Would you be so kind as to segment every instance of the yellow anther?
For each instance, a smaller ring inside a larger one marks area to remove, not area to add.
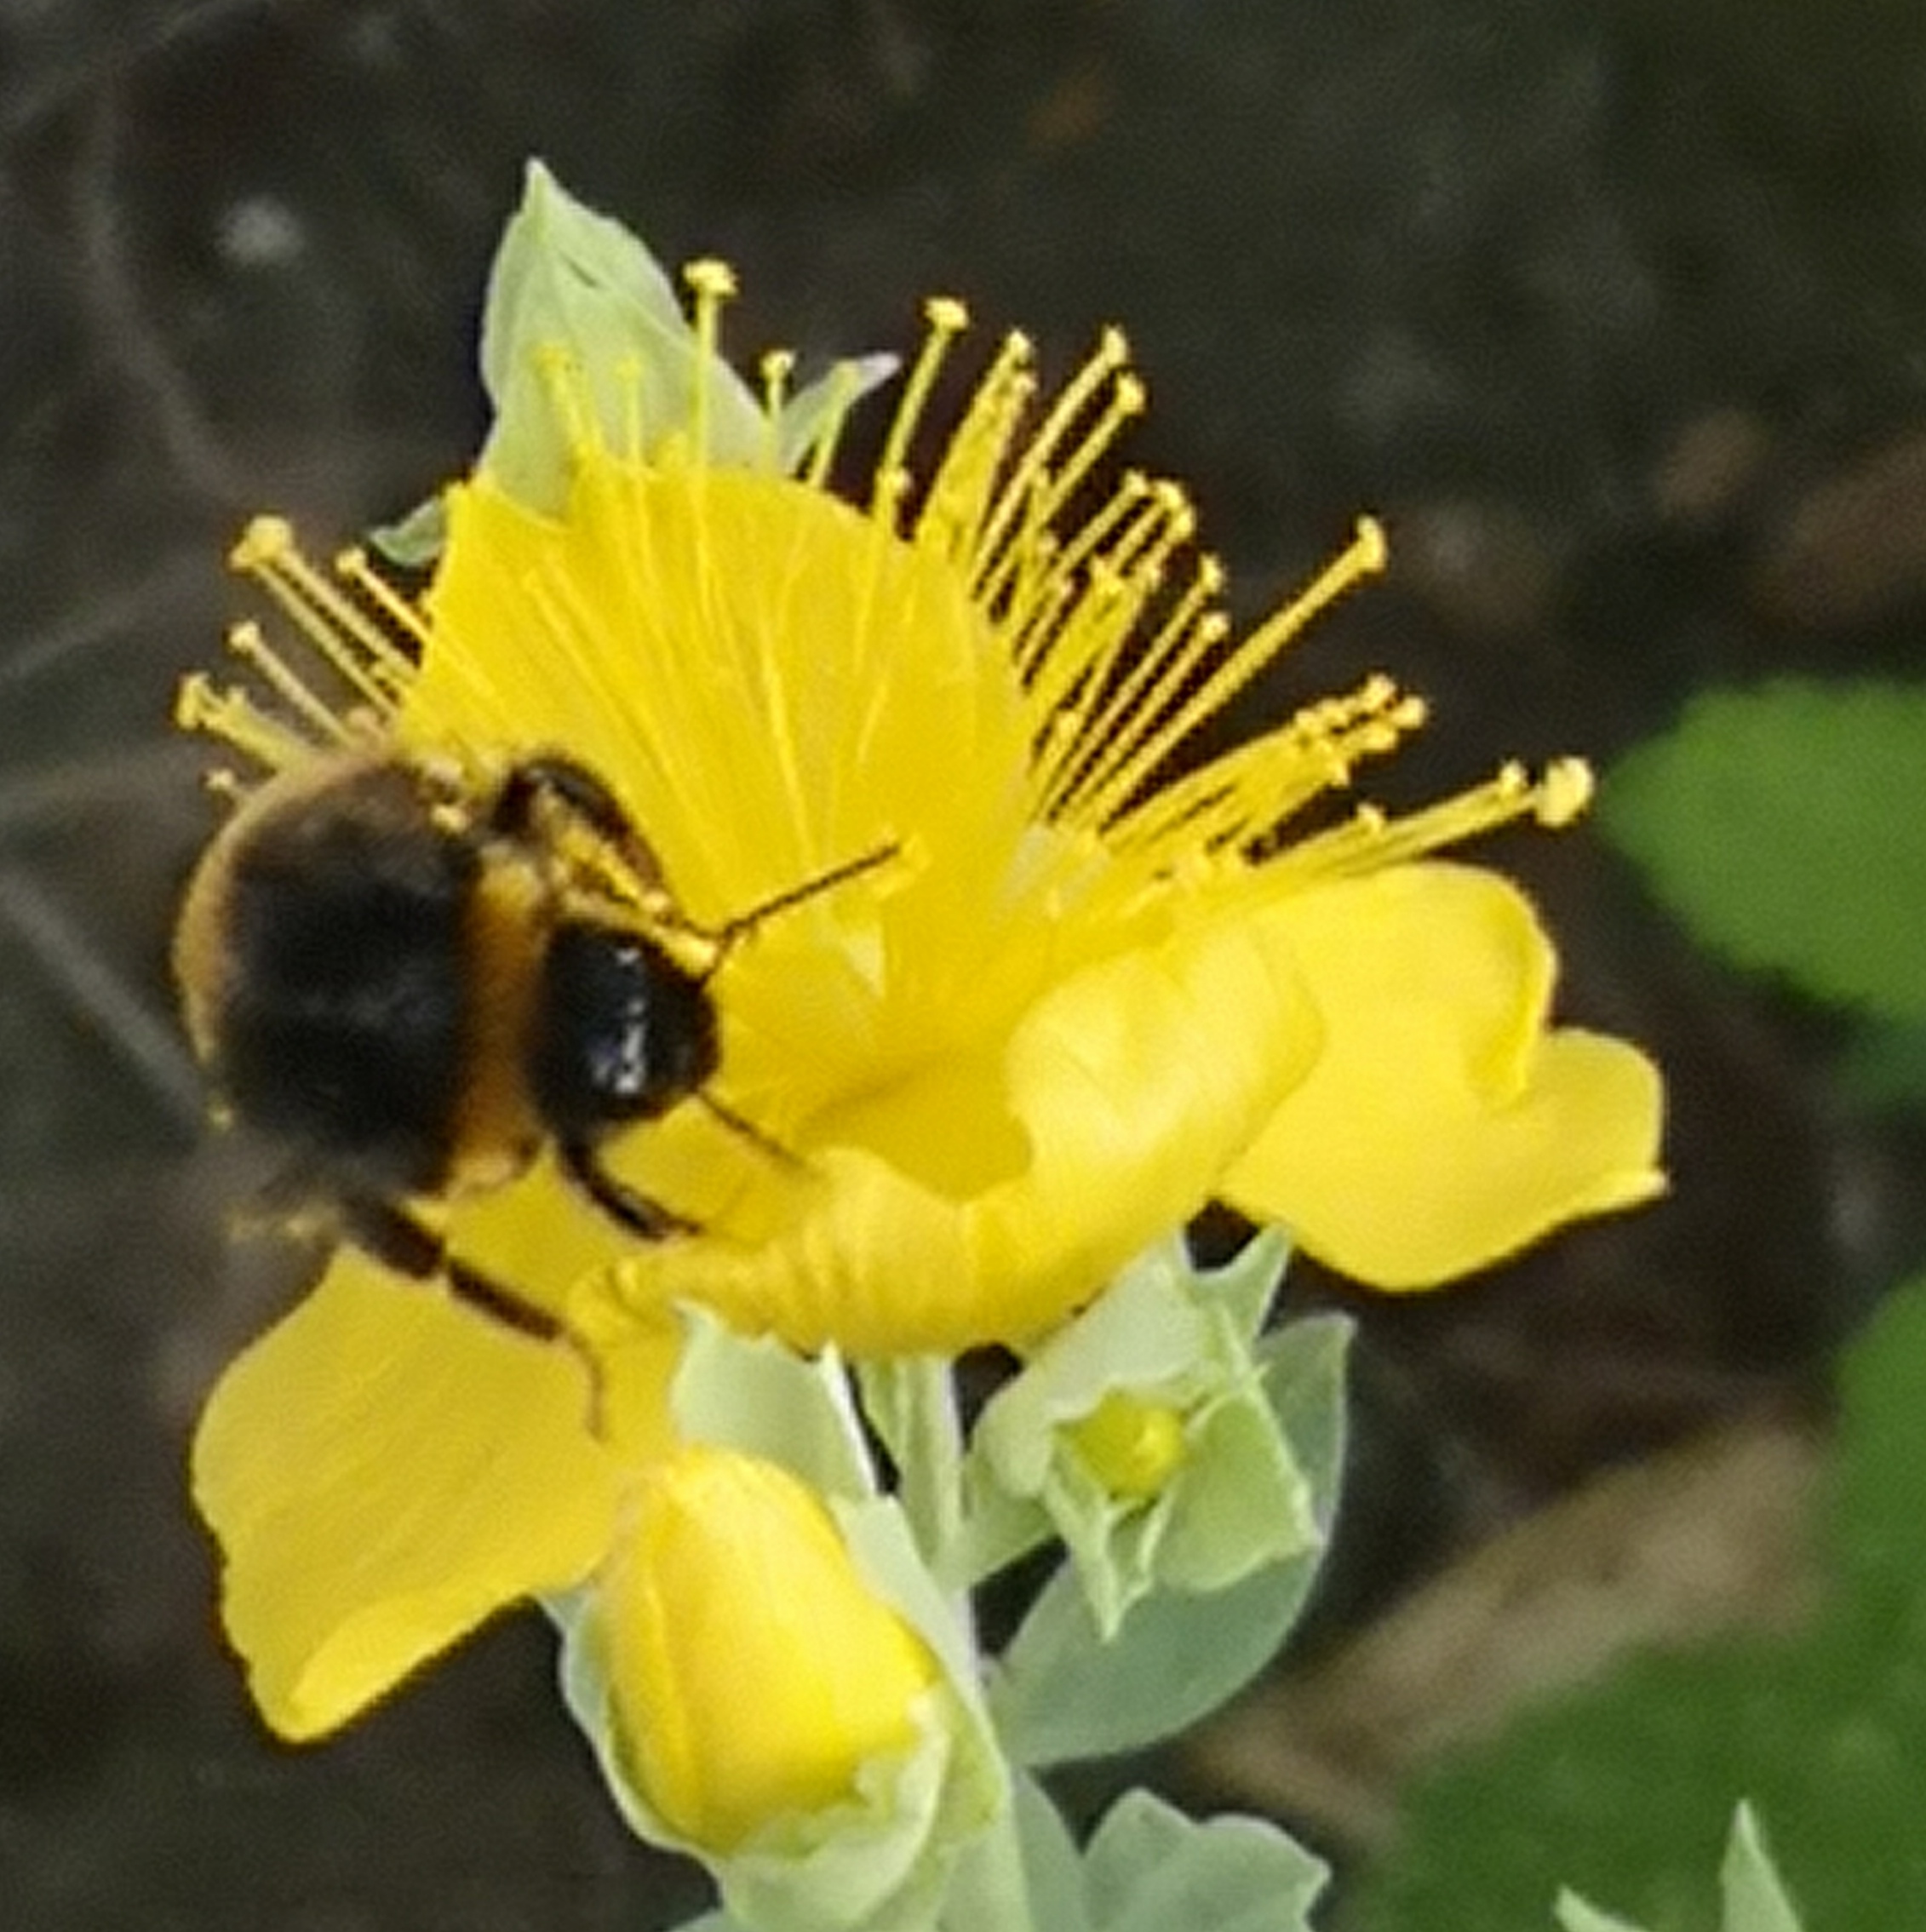
[[[242,573],[255,573],[281,559],[294,547],[291,525],[283,517],[264,514],[251,519],[229,554],[230,567]]]
[[[1582,759],[1568,757],[1556,760],[1545,770],[1539,786],[1534,813],[1539,823],[1554,829],[1568,825],[1587,808],[1595,790],[1595,778],[1590,765]]]
[[[944,295],[935,295],[927,299],[924,306],[924,315],[929,328],[937,334],[953,336],[968,328],[970,319],[966,305],[958,298]]]
[[[694,260],[683,266],[682,275],[685,284],[701,301],[720,302],[732,298],[738,292],[738,282],[732,267],[725,261],[716,258],[703,257]]]

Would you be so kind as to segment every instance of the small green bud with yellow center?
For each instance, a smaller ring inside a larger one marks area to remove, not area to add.
[[[980,1576],[1052,1532],[1064,1542],[1099,1633],[1113,1637],[1133,1604],[1160,1590],[1201,1595],[1222,1591],[1314,1544],[1317,1535],[1307,1486],[1266,1396],[1258,1333],[1282,1271],[1285,1248],[1279,1236],[1262,1236],[1223,1270],[1197,1270],[1175,1237],[1144,1254],[1079,1316],[1046,1340],[983,1410],[971,1448],[974,1513],[964,1533],[959,1570]]]
[[[1097,1480],[1114,1498],[1141,1501],[1154,1497],[1164,1488],[1183,1459],[1185,1447],[1183,1416],[1170,1404],[1149,1401],[1123,1390],[1114,1389],[1106,1393],[1095,1409],[1068,1429],[1066,1436]]]
[[[728,1853],[776,1820],[817,1812],[856,1796],[859,1772],[874,1759],[908,1751],[915,1740],[918,1701],[936,1681],[939,1668],[924,1641],[866,1585],[832,1516],[810,1489],[777,1465],[731,1450],[690,1446],[645,1470],[636,1484],[629,1526],[596,1592],[600,1642],[619,1753],[636,1788],[671,1828],[694,1845]]]

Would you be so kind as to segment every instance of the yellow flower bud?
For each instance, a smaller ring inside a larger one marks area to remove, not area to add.
[[[1149,1402],[1116,1388],[1107,1393],[1094,1409],[1067,1431],[1092,1473],[1111,1495],[1126,1501],[1145,1500],[1160,1493],[1183,1460],[1185,1449],[1183,1421],[1178,1413],[1169,1406]]]
[[[818,1810],[855,1796],[857,1774],[867,1762],[913,1743],[917,1700],[938,1675],[935,1660],[917,1634],[866,1586],[830,1515],[814,1494],[778,1465],[732,1451],[692,1446],[651,1465],[638,1483],[629,1523],[600,1579],[599,1614],[610,1702],[627,1767],[636,1786],[671,1828],[704,1849],[728,1851],[777,1817]]]

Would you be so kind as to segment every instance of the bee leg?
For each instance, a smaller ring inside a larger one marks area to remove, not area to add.
[[[502,836],[527,845],[538,840],[536,816],[545,801],[556,801],[605,840],[643,886],[656,890],[663,886],[660,863],[615,794],[599,776],[560,754],[547,754],[524,760],[509,771],[498,793],[490,817],[492,828]]]
[[[669,1210],[612,1174],[600,1162],[593,1143],[576,1137],[559,1143],[558,1152],[563,1169],[602,1212],[612,1220],[645,1240],[655,1241],[700,1231],[698,1224]]]
[[[558,1319],[519,1297],[512,1291],[452,1257],[440,1237],[404,1209],[379,1197],[369,1196],[345,1200],[341,1207],[344,1234],[373,1259],[418,1282],[444,1285],[454,1296],[505,1327],[537,1341],[575,1343]]]

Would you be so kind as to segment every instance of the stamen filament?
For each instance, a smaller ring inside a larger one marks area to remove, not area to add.
[[[913,536],[917,544],[936,547],[949,556],[966,581],[977,567],[982,528],[998,476],[1035,387],[1030,366],[1032,344],[1018,331],[1006,335],[990,365],[972,394],[960,423],[951,433],[925,496]]]
[[[966,305],[951,297],[933,297],[926,303],[926,333],[898,403],[874,477],[871,511],[875,517],[886,516],[890,529],[895,530],[897,512],[903,492],[893,479],[908,475],[906,456],[942,365],[954,339],[968,324]]]
[[[713,398],[711,385],[719,360],[719,316],[722,305],[737,293],[737,284],[733,271],[726,263],[709,257],[687,263],[682,273],[695,298],[693,324],[696,339],[693,372],[692,433],[694,455],[697,464],[706,466],[709,459]]]
[[[315,753],[312,742],[263,712],[244,692],[234,687],[216,687],[204,673],[194,672],[184,678],[176,697],[173,721],[179,730],[209,732],[263,767],[276,771]]]
[[[1161,666],[1179,651],[1224,586],[1224,566],[1212,556],[1199,559],[1191,582],[1157,631],[1095,714],[1065,747],[1042,796],[1041,808],[1045,817],[1058,817],[1071,808],[1084,777],[1116,737],[1124,720],[1140,713],[1143,694]]]
[[[795,360],[794,352],[785,349],[766,351],[759,364],[762,384],[764,419],[760,457],[762,473],[773,477],[781,474],[780,425]]]
[[[371,565],[365,552],[358,546],[341,551],[334,560],[336,574],[394,627],[425,651],[430,641],[431,631],[416,605],[402,596]],[[370,669],[396,698],[405,692],[416,675],[415,665],[372,625],[357,640],[369,654]]]
[[[249,668],[320,741],[344,744],[353,742],[353,735],[337,710],[321,699],[289,668],[267,643],[258,625],[250,621],[234,624],[225,639],[229,651]]]
[[[987,566],[995,555],[1015,515],[1031,494],[1033,484],[1046,479],[1049,462],[1073,423],[1104,383],[1128,363],[1128,346],[1121,330],[1112,327],[1103,330],[1097,347],[1060,393],[984,517],[970,570],[981,584]],[[1108,410],[1084,444],[1067,459],[1061,473],[1085,474],[1095,452],[1081,463],[1078,456],[1094,441],[1100,450],[1115,432],[1106,425],[1117,406],[1119,393],[1128,388],[1135,396],[1134,406],[1124,412],[1126,416],[1144,406],[1143,385],[1126,376],[1113,389]]]
[[[252,521],[229,558],[232,566],[261,582],[320,656],[369,702],[385,713],[393,709],[396,695],[410,676],[404,661],[364,614],[300,553],[289,523],[278,517],[258,517]],[[393,680],[385,685],[370,669],[370,661],[381,662]]]
[[[973,593],[983,605],[994,605],[1008,582],[1016,555],[1023,547],[1020,542],[1008,542],[997,553],[1009,521],[1020,505],[1039,526],[1052,524],[1128,421],[1144,410],[1147,396],[1143,385],[1133,376],[1125,376],[1116,381],[1100,415],[1060,467],[1052,471],[1029,460],[1039,445],[1034,441],[1020,461],[1018,473],[1027,502],[1018,494],[1018,478],[1013,476],[992,512],[990,529],[979,546]]]
[[[1115,814],[1162,760],[1204,721],[1221,710],[1285,645],[1333,601],[1363,577],[1383,568],[1387,551],[1381,526],[1372,518],[1361,519],[1353,541],[1297,598],[1252,631],[1195,692],[1141,739],[1132,754],[1101,781],[1086,788],[1079,815],[1100,822]]]

